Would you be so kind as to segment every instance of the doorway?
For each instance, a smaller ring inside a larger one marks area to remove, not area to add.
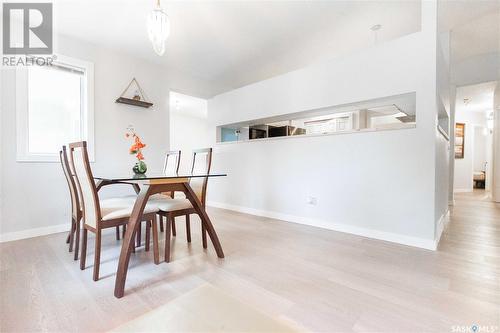
[[[455,111],[455,146],[454,193],[474,193],[474,198],[491,199],[492,195],[493,169],[494,123],[493,119],[494,105],[493,101],[496,84],[496,82],[489,82],[457,88],[456,102]]]

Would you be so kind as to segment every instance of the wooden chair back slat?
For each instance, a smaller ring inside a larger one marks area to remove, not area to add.
[[[163,173],[165,174],[174,173],[178,173],[179,167],[180,166],[181,152],[180,150],[173,150],[175,151],[170,151],[165,154],[164,164],[163,169]]]
[[[80,199],[78,193],[74,176],[74,172],[71,170],[70,165],[68,160],[67,149],[64,145],[59,153],[60,160],[61,164],[68,186],[70,194],[71,200],[72,211],[72,215],[76,222],[78,217],[81,210],[80,205]]]
[[[76,185],[81,200],[83,213],[83,219],[84,223],[92,227],[96,228],[101,218],[99,199],[96,186],[93,178],[89,160],[86,141],[85,141],[71,143],[69,144],[70,152],[70,160],[72,169],[75,173]]]
[[[193,158],[192,162],[191,173],[195,174],[198,173],[204,173],[208,174],[210,172],[212,157],[212,148],[205,148],[201,149],[193,150]],[[201,202],[203,206],[205,206],[208,177],[190,178],[190,184],[193,190],[198,197]]]
[[[179,169],[181,156],[181,151],[179,150],[172,150],[174,151],[170,151],[165,154],[163,170],[164,175],[165,174],[173,174],[173,173],[177,174]],[[165,192],[161,194],[163,194],[172,197],[170,198],[174,198],[174,191],[170,191],[172,192]]]

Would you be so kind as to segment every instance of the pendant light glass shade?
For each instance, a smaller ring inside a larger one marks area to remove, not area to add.
[[[164,54],[165,50],[165,43],[170,33],[170,22],[168,17],[161,7],[158,0],[157,7],[148,15],[148,32],[149,38],[152,43],[154,51],[160,56]]]

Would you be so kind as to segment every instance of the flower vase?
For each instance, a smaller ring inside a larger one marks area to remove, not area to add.
[[[135,174],[145,174],[147,170],[147,166],[145,162],[141,160],[137,162],[136,163],[132,169]]]

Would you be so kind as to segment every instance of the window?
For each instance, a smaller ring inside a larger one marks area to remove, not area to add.
[[[416,94],[412,92],[405,94],[390,96],[369,100],[296,112],[224,125],[217,126],[216,142],[227,142],[246,141],[266,138],[329,135],[339,133],[356,133],[368,131],[403,129],[416,128]]]
[[[76,141],[85,140],[89,142],[89,155],[93,160],[93,67],[92,63],[62,56],[58,56],[52,66],[35,66],[18,70],[17,81],[17,161],[59,161],[58,153],[62,145]]]
[[[344,131],[348,131],[352,130],[352,114],[342,114],[338,115],[332,114],[332,115],[316,117],[320,119],[314,119],[314,118],[304,121],[304,125],[306,130],[306,134],[325,134]]]

